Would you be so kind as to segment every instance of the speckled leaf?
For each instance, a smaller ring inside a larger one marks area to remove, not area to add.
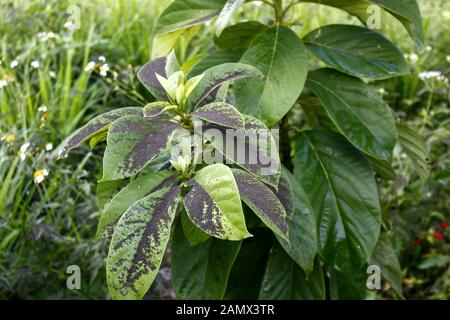
[[[229,274],[241,246],[241,241],[225,241],[211,238],[195,246],[191,246],[185,237],[178,222],[173,235],[171,260],[172,262],[172,280],[176,294],[179,299],[213,299],[217,300],[223,298],[227,285]]]
[[[167,102],[160,101],[156,102],[150,103],[145,106],[143,111],[144,117],[149,118],[154,118],[162,115],[166,115],[165,112],[170,105],[171,107],[171,104]]]
[[[265,274],[262,283],[259,298],[265,300],[321,300],[325,299],[325,283],[323,273],[319,263],[317,261],[313,272],[308,279],[303,271],[284,251],[278,244],[274,244],[269,256]]]
[[[281,174],[279,184],[277,189],[271,187],[272,190],[281,202],[282,203],[288,217],[292,217],[295,207],[295,197],[291,180],[292,179],[291,174],[285,167],[281,167]]]
[[[244,79],[236,81],[234,89],[236,101],[236,107],[243,113],[255,116],[263,121],[270,127],[278,123],[292,107],[303,90],[308,70],[308,60],[307,51],[300,38],[290,28],[277,26],[268,29],[257,37],[241,58],[240,62],[252,65],[259,69],[264,74],[264,79]]]
[[[222,49],[246,48],[250,46],[254,39],[269,27],[257,21],[247,21],[245,22],[241,22],[226,28],[222,33],[220,37],[216,37],[214,40],[216,45]]]
[[[324,68],[309,73],[308,79],[306,85],[319,99],[328,115],[341,133],[357,148],[371,156],[383,160],[391,159],[393,150],[397,142],[397,133],[394,116],[391,110],[378,93],[359,79],[349,76],[329,68]]]
[[[97,229],[97,239],[103,236],[107,237],[113,234],[115,225],[124,212],[135,202],[154,192],[163,183],[163,188],[168,187],[175,182],[174,181],[173,172],[167,171],[162,171],[160,172],[141,175],[136,179],[131,182],[117,194],[112,199],[105,207],[102,212]]]
[[[231,132],[217,126],[203,126],[203,134],[206,139],[210,140],[212,145],[229,161],[236,164],[240,167],[253,175],[261,181],[277,189],[278,188],[281,171],[281,165],[277,143],[271,132],[263,122],[251,116],[243,115],[245,122],[245,130],[234,130]],[[226,141],[232,139],[234,134],[235,139],[235,143],[229,143]],[[223,140],[221,141],[218,136],[219,132]]]
[[[283,205],[269,187],[265,185],[250,174],[238,169],[233,169],[233,174],[237,184],[241,198],[266,225],[276,234],[285,239],[288,239],[288,226],[286,222],[286,212]]]
[[[244,129],[245,125],[245,121],[242,115],[236,108],[229,104],[222,102],[215,102],[199,108],[193,113],[193,116],[200,119],[205,121],[211,123],[224,127],[232,128],[237,129]]]
[[[222,32],[228,24],[233,15],[243,4],[245,0],[228,0],[219,15],[216,22],[216,36],[220,36]]]
[[[381,212],[377,187],[373,171],[368,161],[361,152],[356,149],[341,136],[333,132],[316,130],[302,133],[296,141],[295,157],[293,162],[295,179],[304,189],[311,203],[317,222],[320,255],[328,265],[334,266],[346,274],[351,274],[359,270],[368,260],[372,254],[379,236],[381,224]]]
[[[353,25],[328,25],[314,30],[304,37],[304,41],[308,49],[315,55],[329,66],[348,74],[358,77],[365,77],[375,79],[382,79],[399,76],[409,73],[409,68],[403,55],[397,47],[380,34],[370,29]]]
[[[289,185],[289,189],[294,191],[294,210],[293,214],[287,217],[287,222],[289,229],[289,242],[277,236],[277,238],[282,247],[290,256],[304,271],[308,279],[314,268],[314,261],[318,251],[317,225],[312,206],[305,191],[300,184],[296,182],[292,174],[283,167],[281,182],[285,181],[285,183]],[[283,195],[283,188],[279,187],[279,192]]]
[[[168,137],[175,129],[179,128],[179,124],[170,121],[154,120],[150,120],[140,116],[127,116],[121,118],[113,123],[110,128],[107,141],[107,146],[103,161],[103,176],[102,181],[113,180],[117,180],[132,176],[137,173],[144,167],[166,146]]]
[[[194,225],[188,216],[185,209],[181,211],[181,223],[184,235],[191,246],[194,246],[205,241],[210,238],[210,236]]]
[[[62,158],[66,157],[69,151],[79,146],[82,142],[86,141],[91,138],[98,133],[104,130],[107,130],[108,126],[114,121],[122,117],[129,115],[142,115],[143,108],[139,107],[128,107],[126,108],[116,109],[100,115],[89,121],[86,125],[79,129],[68,138],[65,141],[60,148],[60,152],[59,157]]]
[[[262,78],[263,76],[259,70],[253,66],[240,63],[225,63],[211,68],[205,71],[203,78],[190,95],[188,99],[188,105],[193,109],[199,106],[212,92],[223,84],[233,80],[249,77],[254,78]],[[207,103],[213,101],[204,101]]]
[[[171,226],[174,219],[179,197],[179,186],[174,186],[153,193],[136,202],[123,214],[118,223],[114,234],[112,238],[107,259],[107,280],[112,299],[141,299],[149,289],[159,269],[170,235]]]
[[[168,101],[167,95],[163,87],[157,78],[156,73],[163,77],[167,78],[166,69],[166,65],[167,61],[165,56],[154,60],[146,64],[138,71],[137,76],[140,81],[147,89],[157,100],[164,101]]]
[[[194,179],[190,181],[191,189],[184,199],[184,203],[188,216],[195,225],[206,233],[217,238],[225,240],[239,240],[252,236],[247,230],[240,197],[238,189],[231,169],[222,164],[214,164],[204,168],[197,173]]]

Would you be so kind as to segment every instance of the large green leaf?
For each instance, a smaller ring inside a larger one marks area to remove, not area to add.
[[[168,137],[175,129],[179,128],[179,124],[171,121],[151,120],[145,118],[141,116],[125,116],[113,122],[109,130],[107,141],[107,146],[103,161],[103,176],[102,181],[117,180],[132,176],[137,173],[154,158],[159,154],[161,149],[165,148],[167,143]]]
[[[373,171],[367,159],[340,135],[327,131],[309,131],[301,134],[296,141],[294,164],[294,175],[297,182],[299,182],[308,195],[318,223],[319,243],[319,250],[327,265],[335,266],[343,272],[349,274],[361,268],[368,260],[372,254],[378,239],[381,223],[381,212],[376,184]]]
[[[244,51],[241,49],[234,49],[230,50],[215,52],[210,54],[197,62],[193,65],[191,70],[189,71],[188,78],[191,78],[200,75],[209,69],[215,66],[227,63],[238,63]]]
[[[302,91],[306,80],[308,69],[308,64],[307,53],[302,42],[294,32],[289,28],[277,26],[269,29],[257,37],[252,44],[244,54],[240,62],[252,65],[261,70],[265,77],[264,80],[250,79],[244,79],[240,80],[235,83],[235,89],[236,107],[244,113],[255,116],[265,121],[268,126],[273,126],[284,117],[294,104]]]
[[[140,176],[136,179],[132,181],[129,185],[122,189],[119,193],[115,195],[102,211],[102,214],[97,229],[97,238],[104,236],[111,236],[113,233],[115,225],[124,212],[135,202],[154,192],[157,187],[162,188],[167,187],[167,183],[174,183],[173,172],[167,171],[161,171],[161,172],[146,174]],[[164,182],[161,186],[160,184]]]
[[[230,81],[242,78],[250,77],[253,78],[262,78],[261,72],[253,66],[241,63],[226,63],[212,67],[205,71],[201,80],[189,96],[188,100],[188,104],[193,110],[197,107],[205,100],[206,103],[211,102],[207,98],[213,91],[222,85]]]
[[[222,164],[213,164],[202,169],[196,174],[195,178],[190,181],[191,189],[185,197],[184,204],[188,215],[193,223],[199,228],[209,235],[225,240],[241,240],[252,235],[247,230],[239,192],[232,172],[230,168]]]
[[[167,61],[166,57],[160,57],[146,64],[137,72],[137,76],[139,80],[156,99],[160,101],[168,101],[168,97],[165,90],[157,78],[157,74],[167,79],[166,67],[167,65]]]
[[[398,48],[380,34],[367,28],[351,25],[339,25],[338,24],[324,26],[314,30],[304,37],[304,41],[308,49],[329,66],[348,74],[359,77],[364,77],[376,79],[383,79],[406,74],[409,72],[409,68],[403,55]]]
[[[111,295],[113,299],[141,299],[149,289],[156,275],[161,264],[166,247],[170,237],[171,226],[174,219],[179,197],[179,186],[174,186],[153,193],[134,203],[120,218],[112,238],[107,259],[107,280]]]
[[[355,146],[359,149],[373,157],[384,160],[390,159],[397,140],[397,133],[394,116],[389,107],[378,93],[359,79],[346,75],[332,69],[325,68],[314,71],[309,74],[306,85],[320,100],[328,115],[341,133]]]
[[[236,129],[245,129],[245,120],[241,113],[237,109],[231,105],[223,102],[215,102],[199,108],[193,113],[193,116],[209,123],[212,123],[224,127]]]
[[[275,244],[271,250],[265,273],[261,287],[259,298],[267,300],[310,300],[325,299],[325,284],[322,270],[318,261],[308,280],[304,272],[284,251],[278,244]]]
[[[336,300],[365,300],[368,294],[367,284],[367,280],[369,275],[362,269],[350,275],[342,273],[335,269],[332,269],[329,274],[330,278],[329,283],[330,291],[330,295],[331,299]]]
[[[370,260],[370,265],[375,265],[379,267],[382,275],[384,279],[390,283],[394,291],[398,296],[403,297],[403,289],[402,291],[403,277],[401,267],[397,256],[395,250],[392,245],[390,234],[386,233],[381,235],[377,245],[372,256]]]
[[[273,243],[273,235],[270,230],[263,228],[258,228],[253,230],[255,237],[244,240],[230,274],[227,290],[224,298],[234,300],[238,299],[243,300],[254,300],[258,299],[262,280],[265,272],[268,256]]]
[[[339,0],[305,0],[307,1],[335,7],[346,11],[353,15],[357,16],[365,24],[371,14],[368,9],[373,3],[383,8],[399,20],[404,26],[418,45],[421,50],[424,46],[424,35],[420,10],[416,0]]]
[[[79,146],[83,142],[91,138],[95,135],[107,129],[112,122],[122,117],[129,115],[142,115],[143,111],[143,107],[128,107],[126,108],[116,109],[100,115],[89,121],[86,125],[79,129],[68,138],[64,142],[60,147],[59,157],[62,158],[66,157],[69,151]]]
[[[399,143],[404,151],[413,162],[420,178],[424,181],[428,179],[430,174],[430,169],[429,162],[430,156],[423,136],[419,134],[417,130],[415,130],[409,126],[405,123],[398,123],[397,126],[399,137]]]
[[[265,185],[250,174],[238,169],[233,169],[233,173],[242,199],[247,206],[252,209],[255,214],[276,234],[285,239],[288,239],[288,226],[286,222],[286,212],[283,205],[278,198],[269,187]]]
[[[219,14],[224,6],[227,0],[175,0],[168,6],[160,16],[153,31],[153,42],[152,57],[155,58],[168,53],[172,48],[176,41],[184,32],[187,29],[205,22],[213,18]]]
[[[184,207],[181,213],[181,223],[184,234],[187,240],[190,244],[192,246],[194,246],[207,240],[210,236],[194,225],[188,216],[186,211]]]
[[[203,126],[203,135],[228,161],[237,165],[253,175],[259,180],[277,189],[279,183],[281,171],[281,165],[277,143],[272,133],[262,121],[247,115],[243,115],[245,120],[245,130],[235,130],[231,132],[222,127],[210,125]]]
[[[289,242],[283,239],[278,237],[278,240],[284,249],[290,256],[305,272],[308,278],[314,268],[314,261],[318,250],[317,227],[316,219],[309,199],[306,193],[300,184],[296,182],[292,174],[283,168],[281,181],[286,181],[289,185],[289,189],[293,190],[294,196],[294,209],[293,214],[287,217],[287,221],[289,229]]]
[[[248,48],[253,41],[258,35],[267,30],[268,26],[261,23],[257,21],[248,21],[246,22],[238,23],[232,26],[226,28],[222,33],[220,37],[215,37],[215,42],[218,47],[222,49]]]
[[[243,4],[245,0],[228,0],[219,15],[216,22],[216,36],[220,36],[223,31],[228,24],[231,19],[233,15]]]
[[[177,297],[183,299],[222,299],[225,293],[230,272],[241,245],[241,241],[225,241],[211,238],[195,246],[191,246],[184,234],[179,223],[174,230],[171,254],[172,270],[172,280]]]

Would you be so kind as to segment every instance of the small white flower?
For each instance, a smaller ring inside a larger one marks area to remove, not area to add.
[[[2,65],[2,61],[0,59],[0,65]]]
[[[74,30],[74,24],[71,20],[67,20],[69,21],[65,22],[64,27],[65,28],[70,30]]]
[[[417,54],[413,53],[409,56],[409,58],[412,64],[416,64],[419,60],[419,56]]]
[[[419,74],[419,78],[422,80],[433,79],[442,80],[446,77],[441,73],[443,72],[437,71],[424,71],[426,72],[422,72]]]
[[[103,56],[99,56],[98,58],[98,62],[99,61],[103,63],[107,61],[106,60],[105,56],[101,55]]]
[[[450,63],[450,56],[449,54],[446,58],[447,62]]]
[[[105,63],[105,65],[104,63],[101,67],[100,65],[99,71],[100,75],[104,77],[107,76],[107,72],[109,71],[109,65]]]
[[[31,63],[31,67],[35,69],[37,69],[41,66],[40,65],[39,61],[35,60],[34,59]]]
[[[426,51],[430,52],[434,49],[430,46],[427,46],[426,49]]]
[[[20,151],[21,153],[25,153],[30,146],[30,144],[28,141],[26,144],[25,142],[22,146],[21,144]]]
[[[8,84],[9,83],[5,80],[3,79],[1,80],[0,81],[0,89],[7,86]]]
[[[49,73],[50,78],[55,79],[57,75],[56,74],[54,71],[50,70]]]
[[[18,66],[19,62],[17,60],[13,60],[10,64],[10,67],[13,69]]]
[[[95,65],[96,65],[94,61],[90,61],[86,66],[84,69],[84,71],[88,72],[92,71],[95,67]]]
[[[45,146],[45,150],[47,151],[51,151],[53,148],[53,144],[51,143],[46,143]]]
[[[42,169],[37,171],[33,174],[34,182],[38,184],[42,183],[44,181],[46,176],[48,176],[49,172],[47,169]]]
[[[23,161],[26,159],[26,153],[20,152],[19,155],[20,160]]]
[[[43,112],[44,113],[48,111],[48,109],[46,105],[41,105],[38,109],[39,112]]]
[[[382,95],[386,94],[386,92],[384,88],[380,88],[378,91],[380,95]]]

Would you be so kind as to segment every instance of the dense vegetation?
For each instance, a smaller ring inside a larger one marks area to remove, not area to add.
[[[70,1],[26,2],[7,1],[1,4],[0,24],[2,32],[0,57],[0,122],[2,141],[0,145],[0,297],[5,298],[108,298],[105,269],[108,241],[94,239],[107,187],[96,190],[96,181],[112,173],[114,169],[98,174],[102,161],[104,134],[91,141],[92,151],[87,145],[75,150],[68,159],[56,161],[62,141],[77,128],[99,114],[126,106],[143,106],[157,98],[158,94],[148,92],[135,75],[157,50],[168,51],[163,45],[155,49],[152,44],[152,26],[167,4],[163,1],[116,1],[83,2],[77,7],[70,7]],[[450,239],[449,214],[450,173],[448,166],[450,127],[448,120],[450,94],[447,77],[450,72],[449,32],[450,10],[447,1],[419,1],[424,19],[426,45],[420,50],[421,42],[415,44],[397,21],[387,14],[382,16],[382,34],[405,52],[405,65],[399,64],[401,77],[384,80],[374,77],[364,86],[368,92],[378,92],[395,112],[399,141],[397,147],[385,141],[393,149],[392,170],[382,164],[383,152],[361,144],[356,147],[373,157],[372,165],[376,169],[380,196],[384,235],[400,257],[403,290],[388,274],[382,291],[369,292],[355,288],[346,292],[330,292],[329,296],[339,298],[399,298],[449,298],[450,292],[449,243]],[[221,37],[217,37],[216,27],[211,24],[183,34],[176,44],[175,53],[181,69],[200,74],[223,59],[216,47],[227,49],[226,29]],[[311,4],[302,4],[291,8],[283,19],[292,22],[294,31],[301,37],[315,38],[308,34],[322,25],[336,23],[360,24],[357,19],[333,8]],[[336,126],[341,126],[328,111],[318,115],[307,111],[318,106],[312,94],[294,107],[281,125],[292,135],[316,122],[328,127],[331,118]],[[173,298],[170,269],[171,261],[166,259],[147,297],[152,298]],[[248,4],[233,17],[234,21],[257,20],[269,24],[274,9],[259,2]],[[239,256],[231,272],[226,298],[254,297],[259,291],[258,286],[245,294],[236,289],[239,272],[248,272],[245,252]],[[257,242],[244,240],[241,246],[249,252],[262,247],[258,252],[268,252],[273,240],[264,228],[254,228]],[[68,265],[79,265],[82,272],[82,290],[67,290],[66,285]],[[252,253],[252,259],[258,258],[263,271],[256,270],[254,279],[262,279],[268,257],[264,254],[256,258]],[[286,258],[283,252],[274,247],[269,264]],[[180,162],[172,164],[186,181],[190,177]],[[250,81],[236,84],[235,92],[243,87],[247,93],[253,85]],[[323,66],[320,61],[310,56],[310,71]],[[283,118],[284,114],[266,118],[266,124],[273,125]],[[177,295],[183,297],[176,282],[182,277],[179,272],[172,275]],[[176,229],[173,240],[182,252],[187,248],[181,248],[180,231]],[[80,30],[73,19],[76,8],[80,8]],[[290,157],[291,146],[282,146],[282,158]],[[310,84],[308,89],[321,98],[322,91]],[[248,76],[258,77],[258,71],[245,67]],[[343,274],[331,278],[348,283]],[[238,251],[230,243],[224,252]],[[248,226],[257,226],[259,222],[246,220]],[[247,55],[243,62],[252,64],[251,55]],[[207,240],[208,246],[225,246]],[[176,92],[171,99],[180,105]],[[330,77],[316,72],[312,77]],[[252,24],[252,31],[263,26]],[[302,25],[293,24],[297,18]]]

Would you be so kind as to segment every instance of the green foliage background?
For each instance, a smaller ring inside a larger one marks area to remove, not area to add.
[[[44,299],[61,298],[108,298],[105,273],[106,242],[94,240],[98,214],[95,185],[99,177],[93,175],[101,165],[100,150],[89,151],[87,146],[75,152],[74,156],[62,162],[56,162],[53,150],[46,150],[46,143],[52,143],[55,149],[68,134],[94,116],[117,107],[143,103],[150,98],[135,77],[137,67],[149,61],[152,25],[168,1],[144,0],[115,1],[109,0],[85,1],[21,1],[7,0],[0,3],[0,79],[8,79],[8,85],[0,89],[0,197],[0,298]],[[431,178],[425,181],[418,175],[413,163],[405,162],[403,151],[395,152],[397,170],[400,174],[395,181],[381,184],[383,212],[392,212],[396,249],[400,254],[405,281],[403,290],[406,298],[450,298],[450,227],[444,227],[450,220],[450,156],[449,87],[419,79],[420,72],[436,70],[450,77],[450,4],[446,0],[434,1],[420,0],[420,4],[424,18],[427,44],[431,47],[419,54],[404,30],[392,19],[382,17],[383,33],[407,54],[412,74],[398,79],[374,82],[374,88],[384,91],[385,99],[401,119],[425,135],[428,149],[431,153]],[[307,17],[296,31],[302,36],[320,25],[341,22],[345,19],[358,22],[338,10],[312,5],[296,6],[295,15]],[[192,41],[182,40],[177,49],[177,54],[185,60],[195,55],[208,52],[213,34],[205,28]],[[168,267],[164,264],[148,298],[173,298]],[[66,267],[73,264],[80,266],[82,273],[82,290],[66,289]],[[80,7],[81,29],[72,31],[64,26],[69,16],[67,8],[74,4]],[[86,72],[84,68],[91,60],[101,65],[103,55],[110,68],[105,78],[97,72]],[[265,13],[262,7],[253,11],[240,12],[241,18],[251,19]],[[43,169],[50,171],[43,182],[38,184],[33,181],[33,173]],[[374,298],[392,298],[389,287],[380,293],[370,295]],[[19,157],[20,147],[27,142],[31,143],[22,162]],[[41,32],[57,34],[43,42]],[[32,61],[40,61],[38,70],[31,66]],[[14,69],[10,64],[14,59],[20,63]]]

